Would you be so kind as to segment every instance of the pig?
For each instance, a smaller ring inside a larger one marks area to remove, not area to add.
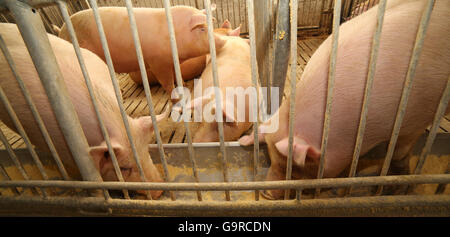
[[[180,64],[180,68],[183,80],[186,81],[196,78],[201,75],[206,65],[207,61],[207,55],[203,55],[198,57],[188,59]],[[236,30],[241,30],[238,28],[232,31],[231,23],[227,19],[220,28],[214,30],[214,32],[220,35],[236,35]],[[137,84],[142,84],[142,80],[140,71],[138,71],[129,73],[131,79]],[[150,84],[155,84],[158,82],[151,70],[147,68],[146,70],[147,72],[148,80]]]
[[[217,52],[217,61],[218,79],[222,95],[222,112],[224,120],[224,139],[227,141],[235,141],[245,132],[249,130],[252,124],[249,120],[249,103],[248,96],[244,97],[245,101],[241,101],[238,107],[238,96],[234,95],[230,98],[226,98],[226,89],[229,88],[233,89],[240,88],[244,90],[252,86],[250,62],[250,50],[249,41],[239,37],[240,29],[238,26],[229,36],[226,36],[226,42],[222,49]],[[201,83],[194,84],[194,97],[197,90],[202,90],[202,96],[193,99],[190,103],[190,108],[195,108],[197,112],[201,107],[204,112],[202,114],[207,113],[214,114],[216,107],[216,101],[214,97],[213,86],[212,64],[210,61],[207,65],[200,78]],[[208,142],[219,141],[218,129],[218,125],[217,121],[205,121],[201,115],[202,121],[195,121],[191,126],[194,133],[193,142]],[[245,112],[244,121],[239,121],[237,109],[242,103],[243,109],[239,113]],[[228,113],[234,110],[233,114]]]
[[[337,177],[351,162],[355,145],[368,69],[368,63],[376,21],[377,6],[346,23],[340,27],[333,101],[331,111],[329,136],[323,177]],[[406,76],[421,16],[427,0],[392,0],[388,2],[382,31],[374,82],[368,112],[367,124],[361,148],[361,156],[377,145],[390,139]],[[431,123],[446,85],[450,72],[450,26],[450,1],[437,0],[432,14],[419,61],[393,158],[393,164],[406,163],[409,152],[420,136]],[[324,119],[328,72],[331,48],[331,39],[327,38],[310,59],[296,87],[292,179],[316,178],[321,151],[321,143]],[[258,140],[267,143],[271,162],[266,178],[268,180],[285,180],[286,160],[288,152],[288,141],[289,101],[285,100],[274,116],[264,124],[258,132]],[[274,200],[284,197],[284,190],[267,190],[266,196]],[[242,136],[239,141],[242,146],[254,143],[254,136]],[[278,119],[279,127],[275,132],[269,133],[264,132]]]
[[[174,67],[172,57],[168,27],[164,8],[134,8],[134,13],[146,68],[150,68],[153,74],[168,94],[170,94],[174,87]],[[102,21],[115,71],[118,73],[126,73],[138,71],[139,66],[126,7],[101,7],[98,9]],[[175,30],[176,40],[180,62],[193,58],[207,54],[209,51],[205,10],[199,10],[195,8],[186,6],[175,6],[171,8]],[[88,49],[99,56],[105,61],[105,58],[94,18],[92,8],[78,12],[70,17],[73,24],[81,47]],[[64,23],[58,36],[69,41],[70,37],[66,26]],[[216,48],[220,49],[225,42],[223,38],[216,34],[215,39]],[[216,9],[214,4],[211,9]]]
[[[115,174],[105,141],[102,135],[98,121],[72,44],[55,36],[48,34],[50,42],[60,68],[71,99],[90,148],[89,152],[104,181],[114,181],[118,180]],[[81,49],[99,106],[100,113],[110,137],[111,143],[125,181],[141,181],[140,177],[125,130],[106,64],[96,55],[85,49]],[[60,129],[46,94],[25,45],[15,24],[0,23],[0,33],[4,39],[16,65],[19,74],[30,92],[31,96],[70,177],[76,179],[81,179],[79,172]],[[49,150],[41,134],[22,93],[2,53],[0,59],[0,86],[4,90],[12,105],[32,144],[44,152]],[[148,145],[153,128],[150,116],[136,118],[128,118],[136,147],[147,181],[152,182],[163,182],[160,174],[154,165],[149,154]],[[9,128],[16,130],[2,103],[0,109],[0,118]],[[159,197],[163,191],[156,190],[150,192],[153,199]],[[157,120],[161,120],[166,114],[158,115]]]

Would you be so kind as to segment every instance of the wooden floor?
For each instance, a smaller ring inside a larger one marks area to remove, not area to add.
[[[149,110],[147,104],[143,87],[134,83],[129,77],[128,74],[118,74],[117,77],[118,78],[124,101],[124,107],[126,108],[126,112],[132,117],[136,117],[149,115]],[[181,143],[185,142],[185,130],[184,123],[177,123],[168,118],[160,123],[158,124],[161,132],[161,136],[163,143]],[[317,49],[324,39],[323,37],[303,39],[298,41],[298,56],[297,79],[298,80],[303,72],[304,68],[316,49]],[[156,114],[162,113],[170,103],[169,102],[169,95],[159,86],[151,86],[152,99],[153,101]],[[0,122],[0,128],[4,133],[12,147],[13,148],[24,148],[25,146],[23,139]],[[440,133],[450,133],[450,115],[442,119],[439,130]],[[191,90],[193,89],[193,81],[186,82],[185,86]],[[285,95],[289,93],[289,86],[286,85]],[[289,76],[285,84],[289,85]],[[0,144],[0,148],[4,149],[3,144]]]

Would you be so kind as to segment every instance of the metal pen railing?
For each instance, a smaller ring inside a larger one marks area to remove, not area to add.
[[[294,139],[296,68],[297,69],[297,10],[298,0],[291,0],[291,73],[290,113],[289,113],[289,141],[285,181],[255,181],[259,170],[259,139],[255,139],[253,164],[255,182],[228,182],[227,147],[224,139],[223,122],[218,122],[219,141],[224,182],[200,183],[198,178],[194,146],[187,121],[184,122],[190,160],[195,181],[191,183],[172,183],[159,131],[131,0],[125,1],[150,114],[152,119],[159,153],[165,174],[165,183],[148,183],[139,159],[117,81],[96,1],[89,0],[93,13],[122,118],[142,182],[124,182],[109,136],[98,108],[97,102],[76,35],[68,14],[66,2],[62,0],[40,2],[56,2],[66,24],[119,182],[102,182],[98,170],[85,158],[89,158],[87,143],[76,116],[76,113],[68,97],[67,90],[60,81],[62,77],[39,17],[28,4],[5,0],[5,4],[14,13],[26,45],[37,45],[32,40],[44,46],[38,49],[29,49],[65,137],[69,135],[68,145],[85,181],[68,181],[69,178],[29,94],[23,85],[23,92],[65,181],[49,180],[23,129],[18,128],[32,156],[45,180],[31,180],[1,130],[0,138],[13,162],[19,170],[25,181],[12,181],[0,165],[0,174],[5,180],[0,182],[0,188],[12,188],[13,193],[19,195],[18,187],[31,188],[35,194],[39,194],[38,187],[42,192],[42,202],[46,196],[44,188],[102,189],[110,206],[120,207],[132,204],[147,209],[147,203],[129,199],[128,190],[162,190],[170,192],[171,200],[175,201],[174,191],[196,191],[198,201],[202,201],[202,191],[224,191],[226,201],[231,201],[230,191],[250,190],[255,191],[255,201],[259,201],[260,190],[285,189],[285,199],[289,198],[290,189],[296,189],[296,204],[289,202],[289,208],[306,200],[301,200],[302,190],[311,188],[316,189],[316,195],[321,188],[347,188],[350,191],[352,187],[408,184],[408,185],[435,183],[442,187],[450,182],[449,174],[418,175],[436,136],[438,124],[444,114],[450,98],[450,77],[436,112],[428,138],[420,156],[414,175],[386,176],[400,130],[417,62],[424,41],[424,37],[435,0],[428,1],[422,17],[386,157],[380,177],[352,177],[355,176],[366,125],[368,105],[369,105],[387,0],[381,0],[378,7],[377,26],[373,38],[363,102],[349,178],[323,178],[333,97],[340,22],[341,0],[335,0],[326,108],[317,180],[291,180]],[[258,70],[256,61],[256,38],[255,38],[254,1],[248,0],[248,24],[250,33],[252,84],[258,89]],[[163,0],[168,26],[177,86],[183,87],[174,29],[169,0]],[[212,22],[211,0],[205,0],[214,87],[219,88],[217,59]],[[154,208],[170,209],[177,205],[196,206],[200,209],[207,207],[211,202],[206,202],[203,207],[191,203],[171,202],[174,205],[149,201]],[[13,73],[20,84],[20,77],[0,35],[0,47],[8,62]],[[106,189],[123,190],[125,200],[111,199]],[[258,119],[253,123],[255,138],[258,136],[259,119],[259,89],[257,98],[256,114]],[[222,100],[216,99],[216,111],[222,111]],[[215,207],[231,207],[233,202],[218,203]],[[0,88],[0,98],[8,105],[6,96]],[[39,60],[51,60],[50,66],[39,63]],[[13,107],[6,106],[15,121]],[[448,197],[435,198],[442,202],[448,201]],[[0,197],[0,200],[9,201],[8,197]],[[217,99],[220,91],[215,91]],[[31,202],[37,200],[23,198]],[[56,198],[49,201],[60,202]],[[108,205],[95,202],[95,205]],[[67,116],[75,116],[69,120]],[[56,95],[48,92],[57,92]],[[408,199],[408,202],[417,203]]]

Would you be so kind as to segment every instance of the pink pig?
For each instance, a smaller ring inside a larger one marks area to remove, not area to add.
[[[150,68],[153,74],[165,90],[170,94],[174,87],[174,68],[165,11],[163,8],[134,8],[134,13],[145,62],[146,68]],[[99,11],[116,73],[126,73],[138,71],[139,67],[127,11],[126,7],[100,7]],[[209,52],[209,46],[206,28],[206,19],[205,10],[202,11],[192,7],[184,6],[175,6],[171,8],[180,63],[188,59],[204,55]],[[78,12],[70,17],[72,21],[81,47],[85,48],[93,52],[105,60],[105,58],[94,18],[93,11],[91,9]],[[69,41],[71,40],[66,26],[64,24],[58,36]],[[216,48],[220,49],[225,42],[219,35],[215,35],[215,40]],[[215,5],[211,8],[215,10]]]
[[[52,35],[48,34],[49,39],[71,98],[90,147],[90,153],[105,182],[117,180],[108,150],[104,139],[79,65],[72,44]],[[141,181],[124,127],[106,64],[96,55],[82,48],[82,53],[92,82],[99,105],[99,109],[110,137],[112,145],[125,181]],[[18,72],[30,93],[39,113],[42,118],[69,175],[73,178],[80,179],[79,172],[61,132],[50,104],[28,52],[17,28],[14,24],[1,23],[0,28],[0,33],[4,39],[16,65]],[[19,87],[2,53],[0,59],[0,85],[5,92],[32,143],[44,152],[49,150],[43,138]],[[159,172],[154,165],[149,154],[148,145],[153,128],[151,118],[148,116],[135,119],[128,117],[135,144],[146,177],[149,182],[162,182]],[[9,128],[15,128],[2,103],[0,109],[0,118]],[[153,198],[159,197],[163,191],[150,191]],[[158,116],[159,121],[163,116]]]
[[[351,163],[357,132],[362,104],[372,40],[376,23],[377,6],[342,25],[340,29],[335,82],[326,160],[324,167],[324,177],[336,177]],[[427,0],[390,0],[387,6],[380,43],[379,51],[366,128],[360,153],[363,155],[378,144],[390,139],[392,130],[420,20]],[[450,74],[450,35],[450,1],[437,0],[431,17],[404,118],[393,159],[398,162],[405,159],[418,138],[431,123]],[[301,79],[296,86],[293,165],[293,179],[317,177],[324,117],[329,63],[332,39],[328,38],[316,51],[306,66]],[[289,101],[284,101],[278,112],[261,128],[259,140],[267,142],[271,163],[266,180],[285,180],[286,160],[288,149],[288,139]],[[274,119],[279,119],[279,128],[276,132],[263,134]],[[285,193],[281,190],[269,190],[267,193],[270,198],[281,199]],[[245,136],[240,139],[241,145],[248,145],[254,142],[253,136]]]

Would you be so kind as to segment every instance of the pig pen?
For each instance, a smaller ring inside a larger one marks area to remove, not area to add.
[[[161,137],[149,145],[151,157],[165,179],[164,183],[118,182],[103,182],[83,177],[83,181],[63,180],[52,155],[36,150],[47,176],[45,180],[20,135],[1,124],[3,146],[0,151],[0,214],[5,215],[124,216],[136,215],[177,216],[276,216],[448,216],[450,204],[448,183],[450,179],[448,172],[450,157],[450,117],[441,116],[425,131],[413,150],[409,166],[410,175],[393,176],[380,174],[385,161],[388,144],[381,144],[360,159],[355,177],[348,177],[349,169],[338,178],[321,178],[310,180],[263,181],[270,163],[266,146],[262,144],[243,148],[236,142],[221,142],[192,144],[187,137],[185,124],[166,119],[158,123]],[[250,1],[229,1],[246,7],[232,12],[228,1],[214,1],[217,5],[216,25],[227,17],[237,15],[239,20],[231,20],[234,27],[240,20],[245,22],[242,32],[253,40],[264,33],[258,28],[270,28],[270,36],[265,38],[273,44],[263,49],[257,47],[268,42],[261,42],[262,36],[252,42],[253,69],[258,63],[261,84],[267,83],[274,71],[264,72],[264,63],[277,65],[284,62],[286,82],[271,82],[284,87],[283,99],[289,99],[292,74],[299,80],[306,63],[328,34],[337,29],[338,22],[349,19],[364,11],[361,6],[375,6],[375,1],[298,1],[290,3],[299,10],[291,16],[297,23],[291,25],[290,46],[296,65],[292,67],[286,61],[276,57],[272,51],[277,49],[282,24],[275,24],[277,16],[283,16],[289,8],[280,3],[276,5]],[[119,86],[125,111],[132,117],[160,114],[170,105],[169,97],[160,86],[150,86],[149,90],[153,104],[149,105],[144,87],[136,85],[127,74],[115,74]],[[17,4],[22,9],[37,9],[44,22],[17,24],[24,29],[38,23],[46,26],[47,31],[51,33],[50,23],[58,24],[54,13],[45,7],[61,8],[68,7],[70,14],[85,8],[94,7],[95,1],[55,1],[60,5],[54,6],[54,1],[42,1],[35,7],[32,2],[25,1],[24,5]],[[294,199],[273,201],[265,199],[261,194],[262,190],[275,188],[296,190]],[[141,189],[166,190],[159,200],[144,200],[138,196],[124,197],[122,189],[134,190]],[[18,10],[16,4],[9,1],[0,1],[0,7],[7,9],[2,12],[4,21],[11,21],[11,12]],[[174,4],[185,4],[202,8],[212,1],[173,1]],[[170,1],[143,1],[146,7],[164,7]],[[98,1],[98,6],[128,4],[132,1]],[[377,193],[378,186],[383,186],[392,193]],[[93,189],[105,191],[99,195],[88,192]],[[256,25],[253,16],[266,21]],[[188,81],[185,86],[192,90],[194,81]],[[423,164],[419,172],[416,167],[419,160]],[[26,11],[17,15],[26,19]],[[149,113],[149,106],[153,106],[153,114]],[[404,186],[399,189],[394,188],[394,184]],[[263,4],[269,4],[271,8],[265,8]],[[346,192],[351,186],[352,192]],[[313,192],[320,188],[320,193]],[[256,79],[256,69],[253,73]]]

